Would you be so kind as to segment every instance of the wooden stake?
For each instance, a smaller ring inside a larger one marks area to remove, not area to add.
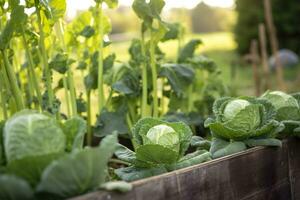
[[[263,80],[264,84],[263,85],[263,89],[266,90],[270,89],[270,71],[268,63],[268,55],[267,50],[266,33],[265,26],[263,23],[259,25],[259,35],[260,47],[261,57],[261,61],[263,72]]]
[[[253,73],[253,78],[255,86],[255,92],[256,96],[260,96],[261,92],[260,88],[261,88],[260,74],[258,68],[259,59],[258,50],[258,45],[257,40],[252,40],[251,43],[250,54],[251,52],[251,58]]]
[[[283,91],[287,90],[284,82],[282,65],[280,61],[280,59],[278,55],[278,38],[277,40],[275,25],[274,26],[272,11],[271,4],[270,0],[264,0],[264,4],[265,16],[266,23],[268,30],[270,39],[272,52],[275,57],[276,75],[279,88],[280,89]]]

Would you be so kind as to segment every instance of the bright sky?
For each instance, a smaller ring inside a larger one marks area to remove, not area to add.
[[[234,4],[234,0],[165,0],[167,10],[168,8],[181,7],[192,8],[202,1],[203,1],[207,4],[212,6],[223,7],[232,7]],[[74,17],[76,14],[77,10],[85,10],[89,8],[90,6],[94,4],[94,0],[67,0],[67,4],[68,6],[67,11],[67,15],[70,17]],[[119,4],[122,5],[126,5],[130,6],[131,5],[133,0],[119,0]]]

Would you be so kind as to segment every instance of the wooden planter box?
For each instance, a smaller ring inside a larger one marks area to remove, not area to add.
[[[242,200],[300,200],[300,139],[290,139],[283,141],[283,148],[273,148],[259,147],[250,149],[246,151],[180,170],[134,182],[133,182],[133,191],[123,194],[111,192],[98,191],[75,198],[73,200],[172,200]]]

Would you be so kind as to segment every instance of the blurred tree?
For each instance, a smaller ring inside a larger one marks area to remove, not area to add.
[[[192,28],[193,32],[198,33],[213,32],[222,31],[226,31],[230,30],[233,24],[234,24],[235,18],[233,10],[229,9],[219,8],[215,7],[211,7],[202,2],[196,6],[191,12],[191,16]]]
[[[290,0],[286,1],[278,0],[272,0],[272,5],[274,21],[277,31],[277,36],[279,40],[279,44],[280,48],[287,48],[292,50],[300,54],[300,39],[299,41],[300,33],[300,0]],[[236,9],[238,13],[237,22],[234,32],[235,32],[235,37],[238,44],[238,52],[242,54],[249,52],[249,46],[252,39],[258,38],[258,27],[259,23],[264,23],[264,9],[262,0],[236,0]]]

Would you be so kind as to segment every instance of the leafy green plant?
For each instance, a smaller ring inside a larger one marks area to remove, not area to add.
[[[201,163],[210,160],[210,153],[202,150],[185,155],[186,152],[190,144],[192,136],[192,131],[187,125],[181,122],[173,123],[166,122],[153,118],[146,118],[139,120],[132,130],[134,139],[137,146],[135,153],[124,146],[120,145],[119,146],[115,154],[119,159],[129,163],[130,167],[117,169],[114,171],[120,178],[127,181],[131,181],[143,178],[186,167]]]
[[[285,132],[289,133],[293,132],[296,128],[300,126],[300,97],[299,93],[290,95],[280,91],[268,91],[262,95],[260,98],[265,99],[271,103],[275,108],[277,112],[276,117],[277,120],[283,122],[285,125]]]
[[[262,99],[257,99],[250,97],[245,97],[235,98],[225,97],[216,101],[213,106],[214,118],[208,118],[205,122],[205,126],[210,128],[213,139],[212,146],[210,150],[214,157],[219,157],[240,151],[246,149],[246,145],[251,147],[263,145],[264,146],[281,146],[281,142],[275,138],[284,128],[284,124],[275,120],[276,111],[272,104]],[[222,152],[217,153],[215,152],[222,150]]]
[[[83,143],[86,126],[85,121],[78,117],[67,120],[63,124],[59,124],[53,117],[33,111],[25,110],[16,114],[6,121],[3,130],[3,141],[0,140],[4,148],[4,155],[1,156],[1,165],[4,169],[4,174],[0,174],[0,195],[1,199],[34,199],[34,195],[37,199],[50,198],[48,197],[59,199],[75,196],[91,190],[107,187],[104,185],[108,180],[108,164],[117,146],[117,137],[115,134],[105,137],[98,147],[90,148],[91,147],[84,148]],[[121,190],[131,187],[123,183],[115,183],[113,188]],[[17,193],[12,192],[16,190],[21,191]],[[60,176],[63,172],[64,176]]]

